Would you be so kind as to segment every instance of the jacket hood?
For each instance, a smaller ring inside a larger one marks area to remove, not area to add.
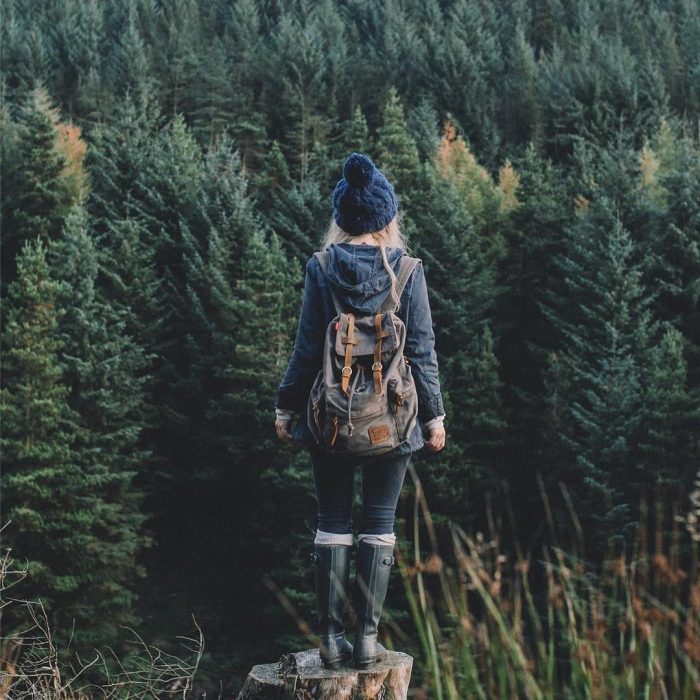
[[[381,252],[378,246],[366,244],[337,243],[327,247],[330,254],[328,269],[328,280],[339,298],[341,304],[349,310],[359,314],[372,314],[378,311],[390,290],[391,280],[384,267]],[[400,248],[386,246],[387,258],[394,272],[398,275],[401,257],[405,254]]]

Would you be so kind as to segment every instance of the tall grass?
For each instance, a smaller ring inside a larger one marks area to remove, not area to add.
[[[607,557],[602,567],[595,567],[584,560],[581,526],[573,508],[569,508],[574,533],[573,542],[559,543],[543,481],[538,477],[550,542],[538,554],[522,551],[516,540],[511,552],[503,552],[502,539],[490,514],[488,537],[479,532],[470,535],[453,522],[449,527],[450,562],[440,555],[438,538],[419,477],[413,465],[409,466],[415,489],[412,552],[397,540],[397,562],[422,654],[415,668],[423,671],[422,688],[417,694],[437,699],[461,700],[465,698],[549,700],[554,698],[601,699],[689,700],[700,695],[700,582],[698,576],[698,517],[700,513],[700,484],[691,498],[694,507],[686,516],[672,512],[670,534],[664,537],[664,507],[659,499],[654,510],[654,529],[649,532],[649,514],[643,505],[638,537],[631,552]],[[690,562],[684,571],[679,560],[680,544],[690,546]],[[570,507],[569,493],[561,486],[562,497]],[[506,506],[513,527],[512,507]],[[427,542],[421,541],[421,532],[427,533]],[[650,552],[646,542],[654,542]]]
[[[203,651],[204,641],[201,630],[195,621],[198,634],[197,638],[181,637],[187,653],[187,658],[180,658],[146,642],[133,630],[134,639],[128,640],[131,649],[120,658],[112,649],[101,650],[95,649],[92,657],[84,660],[77,656],[74,660],[64,648],[57,648],[47,613],[41,602],[14,597],[12,590],[27,576],[27,571],[16,566],[9,550],[5,550],[0,557],[0,700],[90,700],[95,697],[104,700],[136,700],[171,697],[190,697],[194,680]],[[25,627],[8,629],[6,623],[7,614],[15,608],[25,612],[23,616],[28,622]]]

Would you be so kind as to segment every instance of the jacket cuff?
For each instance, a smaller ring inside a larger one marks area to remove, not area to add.
[[[445,413],[432,419],[428,421],[424,424],[425,429],[429,431],[442,426],[445,417]]]
[[[276,408],[275,411],[276,415],[276,419],[283,421],[290,421],[295,417],[295,412],[285,409]]]

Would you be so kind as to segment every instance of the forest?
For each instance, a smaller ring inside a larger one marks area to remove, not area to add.
[[[411,254],[422,259],[430,297],[446,417],[447,447],[414,454],[397,512],[397,558],[381,630],[385,644],[415,657],[411,685],[415,698],[692,698],[700,689],[700,2],[695,0],[61,0],[2,0],[0,30],[1,412],[0,697],[35,697],[50,680],[44,654],[65,680],[98,649],[105,657],[74,680],[120,692],[133,681],[131,697],[164,697],[185,680],[193,697],[234,697],[252,666],[313,645],[314,590],[309,556],[316,526],[316,503],[307,451],[276,440],[274,396],[291,356],[307,260],[321,245],[332,214],[331,193],[351,152],[368,154],[394,185]],[[141,665],[150,644],[183,661],[149,673]],[[72,698],[68,682],[54,696]]]

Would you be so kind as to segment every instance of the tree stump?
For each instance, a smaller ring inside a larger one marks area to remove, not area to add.
[[[406,700],[414,658],[402,652],[388,651],[386,661],[378,663],[365,670],[354,669],[350,666],[337,670],[324,669],[317,648],[304,651],[284,654],[277,663],[255,665],[249,674],[236,700]]]

